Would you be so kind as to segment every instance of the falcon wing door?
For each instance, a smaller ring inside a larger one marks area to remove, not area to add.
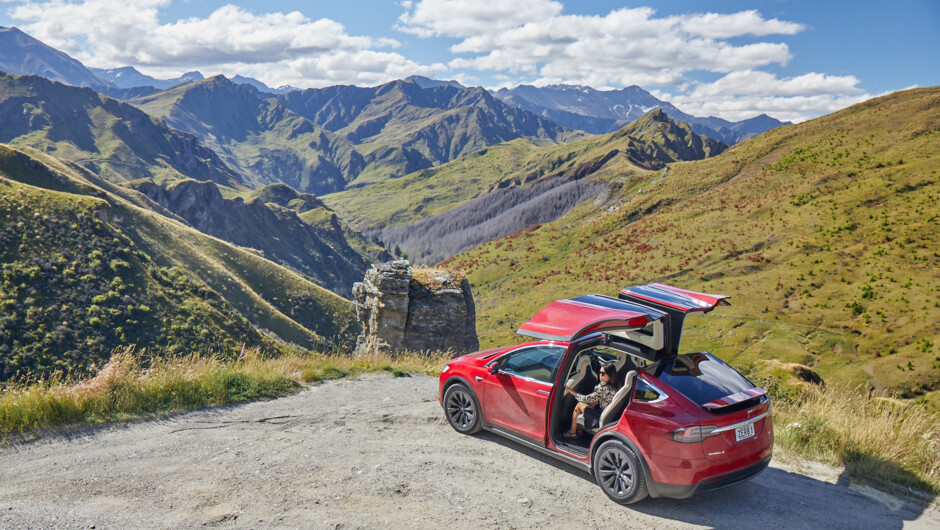
[[[645,330],[648,335],[655,335],[658,328],[661,337],[663,327],[655,325],[666,313],[602,295],[588,295],[572,299],[558,300],[547,305],[520,328],[517,333],[538,339],[571,342],[592,333],[599,332],[620,336]]]

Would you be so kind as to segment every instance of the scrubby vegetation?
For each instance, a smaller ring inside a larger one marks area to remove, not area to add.
[[[75,378],[57,373],[49,377],[36,379],[28,376],[0,387],[0,440],[12,435],[29,436],[46,429],[127,419],[160,413],[175,412],[282,396],[323,380],[343,378],[366,372],[386,371],[398,376],[414,373],[438,374],[449,355],[404,354],[394,357],[376,354],[354,357],[334,349],[324,353],[291,354],[268,358],[261,355],[257,349],[246,350],[235,358],[209,354],[174,355],[154,357],[129,347],[114,351],[107,362],[91,377]]]
[[[196,349],[234,354],[243,344],[283,353],[332,341],[344,342],[357,334],[352,304],[258,255],[207,236],[127,199],[133,192],[118,186],[107,186],[83,172],[56,159],[35,153],[29,154],[0,146],[0,308],[0,382],[27,372],[47,375],[56,371],[80,373],[104,361],[115,347],[137,344],[153,345],[152,351],[170,354]]]
[[[0,259],[2,263],[0,270],[0,380],[7,380],[19,372],[81,369],[102,360],[117,346],[160,338],[169,354],[183,347],[226,350],[236,348],[236,337],[253,337],[258,344],[265,341],[223,303],[214,292],[178,268],[161,267],[149,260],[123,232],[103,222],[99,215],[108,205],[103,200],[43,192],[0,179]]]

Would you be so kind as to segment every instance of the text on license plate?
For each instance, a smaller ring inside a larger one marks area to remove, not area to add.
[[[755,436],[755,428],[753,422],[742,426],[735,429],[735,435],[736,441],[740,441]]]

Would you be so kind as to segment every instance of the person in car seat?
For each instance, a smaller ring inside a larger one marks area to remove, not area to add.
[[[573,410],[571,428],[562,435],[566,438],[575,438],[581,435],[581,431],[577,423],[577,416],[584,413],[584,425],[589,428],[596,428],[602,411],[608,406],[619,389],[617,385],[617,369],[613,362],[602,366],[599,372],[599,382],[591,394],[583,395],[575,392],[569,388],[565,389],[566,393],[573,395],[578,402]]]

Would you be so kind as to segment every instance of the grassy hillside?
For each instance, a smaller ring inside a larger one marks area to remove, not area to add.
[[[202,234],[167,215],[143,206],[153,205],[138,193],[111,185],[78,166],[41,154],[0,146],[0,261],[2,268],[0,299],[0,380],[24,371],[84,370],[107,359],[113,348],[133,343],[161,352],[216,351],[225,354],[237,353],[242,344],[259,346],[271,352],[310,347],[330,339],[345,340],[356,334],[353,304],[254,253]]]
[[[494,190],[529,185],[544,179],[563,178],[621,179],[661,168],[673,161],[700,159],[720,153],[726,146],[710,139],[693,134],[686,124],[677,125],[657,109],[616,132],[555,146],[538,146],[523,138],[496,145],[440,166],[416,172],[400,178],[362,188],[333,194],[323,197],[324,202],[334,209],[356,229],[384,228],[409,223],[443,213]]]
[[[199,144],[193,136],[173,130],[158,120],[129,105],[96,93],[90,89],[68,86],[35,76],[16,76],[0,72],[0,142],[31,147],[80,164],[112,182],[123,182],[140,178],[150,178],[159,181],[189,178],[213,181],[229,188],[244,189],[241,177],[224,164],[215,153]]]
[[[591,292],[614,294],[624,286],[660,281],[691,289],[732,295],[732,305],[689,325],[688,347],[705,347],[737,365],[777,373],[794,372],[794,364],[809,366],[826,380],[865,384],[935,401],[940,384],[940,242],[937,229],[940,159],[940,87],[894,93],[800,125],[776,129],[704,161],[674,163],[611,194],[603,204],[589,201],[562,218],[473,249],[449,261],[448,266],[467,271],[476,297],[481,347],[518,339],[513,332],[540,307],[556,298]]]

